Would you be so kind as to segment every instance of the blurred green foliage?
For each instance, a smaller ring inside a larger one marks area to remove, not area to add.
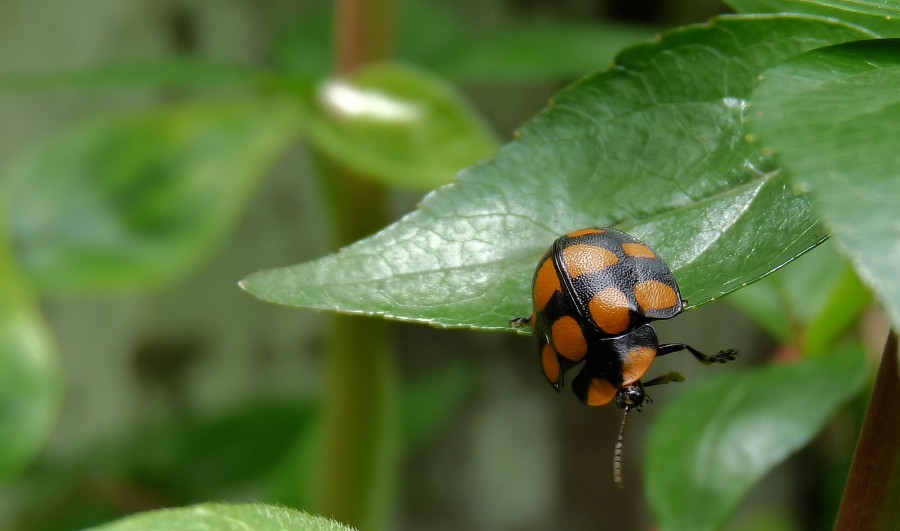
[[[42,293],[100,292],[128,287],[150,287],[180,279],[219,244],[247,203],[251,191],[296,134],[298,110],[287,101],[240,101],[158,110],[142,115],[113,119],[76,128],[45,142],[6,171],[6,226],[24,268]]]
[[[39,452],[52,427],[62,393],[61,371],[57,350],[50,331],[40,313],[34,294],[17,266],[6,242],[0,240],[0,441],[0,483],[14,478]]]
[[[790,454],[807,444],[840,407],[859,391],[866,377],[865,355],[861,345],[853,345],[838,352],[789,365],[773,365],[755,371],[712,378],[683,395],[666,409],[654,425],[649,437],[645,473],[648,496],[661,523],[661,529],[686,529],[707,530],[722,529],[739,503],[753,485]],[[821,389],[831,389],[830,393],[822,394]]]
[[[670,31],[656,41],[615,53],[652,36],[655,30],[607,19],[621,4],[533,6],[512,2],[399,2],[395,63],[373,65],[344,80],[333,79],[332,5],[86,1],[76,12],[51,2],[2,1],[0,31],[0,179],[5,242],[0,242],[0,479],[0,528],[75,530],[137,512],[216,500],[278,503],[313,512],[322,489],[323,380],[319,357],[329,340],[321,316],[262,306],[238,294],[233,282],[255,270],[299,262],[307,263],[249,277],[243,286],[263,298],[297,306],[375,314],[458,327],[507,328],[507,319],[528,312],[528,283],[535,258],[556,234],[580,226],[616,224],[651,242],[670,262],[694,307],[737,289],[730,297],[798,363],[729,373],[679,393],[649,435],[644,470],[652,517],[634,489],[625,505],[595,478],[609,462],[585,429],[594,411],[571,413],[572,400],[549,412],[547,390],[516,372],[532,365],[529,342],[400,328],[398,355],[386,340],[370,349],[402,360],[395,424],[374,422],[412,463],[424,447],[445,469],[411,465],[431,490],[387,485],[345,486],[370,506],[378,528],[394,510],[405,527],[456,528],[597,527],[596,501],[610,502],[602,521],[611,526],[657,524],[661,529],[722,528],[753,484],[818,434],[865,382],[857,324],[871,300],[862,277],[897,324],[895,281],[883,251],[897,247],[889,142],[896,136],[897,41],[821,47],[898,33],[895,2],[861,2],[853,12],[836,2],[730,2],[744,12],[801,10],[805,14],[728,18]],[[411,209],[411,192],[453,183],[428,196],[418,211],[342,252],[313,262],[335,246],[325,207],[351,212],[349,204],[327,204],[328,185],[312,178],[338,167],[390,188],[391,218]],[[207,505],[144,514],[109,524],[108,529],[173,528],[184,521],[336,529],[338,524],[273,506]],[[518,103],[523,92],[540,101],[578,77],[498,152],[491,121],[521,123],[538,108]],[[347,458],[382,458],[362,441],[347,441]],[[349,422],[372,422],[367,400],[351,404]],[[842,480],[846,462],[812,452]],[[800,510],[776,519],[789,529],[797,520],[818,521]],[[560,475],[588,483],[576,495],[561,486]],[[669,24],[662,10],[642,17],[653,24]],[[846,210],[841,199],[848,189],[862,199]],[[837,241],[807,254],[829,232]]]

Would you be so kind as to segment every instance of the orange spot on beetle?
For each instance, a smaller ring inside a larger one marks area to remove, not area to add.
[[[622,248],[626,255],[638,258],[656,258],[656,255],[654,251],[645,245],[637,243],[623,243]]]
[[[677,305],[679,301],[678,295],[672,287],[664,283],[654,280],[649,280],[636,284],[634,288],[635,297],[643,312],[649,312],[671,308]]]
[[[573,361],[579,361],[587,354],[587,343],[582,331],[576,319],[570,316],[562,316],[551,325],[551,330],[553,345],[558,353],[562,356]]]
[[[588,308],[594,322],[605,332],[611,334],[618,334],[625,331],[631,325],[631,318],[629,312],[630,307],[626,295],[620,290],[613,288],[606,288],[595,294],[588,303]]]
[[[602,229],[591,228],[587,229],[583,229],[574,231],[567,234],[566,236],[570,238],[574,238],[586,235],[595,234],[603,234],[605,231]]]
[[[546,343],[543,347],[541,354],[541,360],[543,371],[548,380],[554,385],[558,385],[561,369],[557,354],[552,345]]]
[[[637,346],[630,349],[622,366],[623,386],[630,385],[642,378],[649,368],[656,355],[657,351],[655,348],[646,346]]]
[[[548,258],[541,266],[536,276],[534,286],[534,304],[536,313],[542,311],[554,294],[556,292],[561,290],[560,282],[552,260]]]
[[[566,272],[572,277],[578,277],[597,272],[616,264],[619,260],[616,254],[604,248],[592,245],[584,244],[576,244],[564,248],[562,252],[562,260],[566,268]]]
[[[587,394],[586,404],[590,406],[602,406],[610,403],[616,394],[617,390],[610,382],[602,378],[595,377],[591,381]]]

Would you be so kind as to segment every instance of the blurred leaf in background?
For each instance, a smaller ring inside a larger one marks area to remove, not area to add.
[[[652,39],[659,32],[652,28],[598,19],[589,23],[568,21],[556,22],[540,16],[488,24],[486,28],[474,29],[459,8],[439,2],[415,0],[400,2],[397,25],[397,59],[414,64],[455,82],[486,82],[519,83],[576,79],[590,72],[606,69],[617,52],[631,45]],[[287,21],[275,41],[275,65],[277,70],[301,80],[316,81],[333,73],[332,29],[334,22],[332,5],[326,4],[304,10],[301,14]],[[494,14],[503,9],[499,3],[484,8]]]
[[[667,407],[653,427],[648,438],[646,465],[644,471],[648,497],[656,515],[661,530],[722,530],[728,518],[753,484],[794,451],[806,445],[841,406],[857,393],[865,381],[866,371],[865,357],[861,345],[855,345],[829,355],[789,365],[773,365],[752,371],[714,377],[682,394]]]
[[[324,153],[352,169],[384,184],[419,190],[427,190],[448,183],[458,170],[490,155],[496,149],[493,134],[456,91],[441,79],[417,69],[386,64],[370,66],[354,73],[350,79],[333,79],[320,85],[317,92],[316,112],[311,113],[308,129],[313,144]]]
[[[10,237],[30,278],[45,292],[94,292],[127,287],[155,286],[181,278],[225,238],[261,178],[295,136],[298,113],[288,102],[235,102],[159,110],[147,114],[101,121],[61,134],[12,165],[3,175],[7,205],[5,216]]]
[[[796,354],[821,355],[850,332],[871,300],[871,294],[860,281],[851,266],[837,253],[833,242],[826,242],[788,267],[781,269],[768,277],[731,295],[728,300],[748,314],[781,345],[790,346],[797,350]]]
[[[178,56],[137,62],[112,63],[91,68],[57,72],[13,74],[0,75],[0,93],[17,95],[56,91],[62,88],[83,90],[156,88],[161,87],[187,89],[207,89],[211,87],[263,85],[273,80],[266,72],[234,64],[219,63],[205,58],[185,56]]]
[[[577,24],[555,24],[548,21],[541,21],[498,28],[472,35],[444,51],[442,55],[423,63],[451,79],[465,81],[525,82],[552,79],[578,78],[588,73],[608,68],[617,53],[628,46],[651,40],[656,35],[652,29],[611,23]]]
[[[10,481],[37,455],[49,436],[60,408],[63,394],[63,384],[57,349],[51,333],[39,312],[37,301],[14,262],[7,243],[0,236],[0,484]]]

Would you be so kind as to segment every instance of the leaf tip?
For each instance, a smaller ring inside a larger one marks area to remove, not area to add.
[[[249,275],[242,279],[237,282],[237,286],[243,291],[258,298],[263,298],[258,291],[257,280],[260,273],[256,272]]]

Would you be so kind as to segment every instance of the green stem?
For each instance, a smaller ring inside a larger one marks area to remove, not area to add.
[[[386,322],[378,318],[338,315],[333,319],[326,359],[322,441],[315,495],[316,511],[363,530],[384,528],[393,492],[393,482],[398,455],[398,428],[397,377],[394,357],[389,344],[389,330]],[[319,156],[319,171],[330,209],[334,233],[340,245],[353,242],[382,227],[387,217],[385,190],[376,184],[366,181],[329,159]]]
[[[896,333],[892,332],[887,341],[869,406],[863,424],[835,527],[838,531],[853,530],[900,530],[900,429],[900,372],[898,368],[898,342]]]
[[[393,495],[393,484],[399,456],[397,382],[395,362],[390,346],[388,324],[378,319],[338,315],[333,322],[326,364],[322,441],[316,497],[317,511],[360,529],[371,530],[384,528]],[[386,191],[380,186],[346,168],[337,161],[320,155],[320,169],[331,213],[336,243],[340,247],[379,230],[388,221]],[[337,4],[337,70],[342,75],[348,75],[368,63],[390,57],[393,48],[395,0],[339,0]]]
[[[398,449],[397,424],[396,374],[393,357],[388,345],[388,331],[384,322],[369,318],[338,316],[333,323],[331,343],[326,366],[323,452],[320,457],[320,474],[317,486],[317,511],[360,529],[370,530],[384,528],[391,502]]]

